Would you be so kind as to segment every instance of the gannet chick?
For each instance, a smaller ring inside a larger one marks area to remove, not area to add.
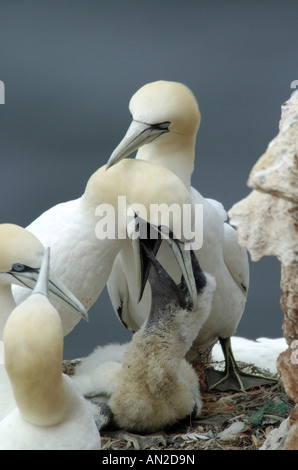
[[[5,363],[17,404],[17,408],[10,412],[0,423],[0,450],[92,450],[100,449],[100,436],[89,406],[70,378],[62,373],[63,334],[60,316],[57,311],[48,300],[48,286],[49,250],[47,250],[36,286],[29,298],[15,308],[8,318],[4,330],[3,338],[5,350]]]
[[[126,240],[126,230],[128,222],[126,211],[131,205],[137,203],[143,206],[147,212],[149,221],[158,226],[162,221],[163,214],[159,213],[151,217],[150,208],[152,204],[157,205],[161,199],[168,207],[177,202],[181,206],[191,204],[189,194],[180,179],[168,170],[150,162],[125,160],[107,172],[105,166],[96,171],[88,181],[83,196],[73,201],[59,204],[45,212],[27,227],[44,245],[51,247],[51,267],[59,278],[75,295],[88,311],[98,298],[105,286],[111,271],[114,260]],[[54,303],[58,310],[62,320],[63,330],[65,335],[69,333],[79,321],[65,306]],[[13,291],[17,304],[28,296],[28,292],[16,286]],[[176,194],[171,191],[174,185]]]
[[[112,343],[102,346],[98,346],[89,356],[82,358],[80,362],[76,367],[72,376],[72,380],[76,383],[83,395],[98,402],[107,402],[108,399],[117,388],[118,373],[122,366],[123,358],[129,343],[129,342],[121,344],[117,343]]]
[[[29,288],[33,288],[37,281],[45,250],[43,246],[37,238],[22,227],[12,224],[0,224],[0,340],[2,340],[4,326],[11,312],[16,306],[11,290],[13,284],[25,285]],[[50,269],[49,278],[49,294],[51,298],[55,298],[66,304],[70,312],[79,318],[79,314],[88,320],[87,312],[77,299],[73,295],[58,279]],[[6,372],[4,365],[0,363],[0,420],[16,406],[9,379]]]
[[[122,365],[118,373],[117,382],[117,388],[108,401],[113,417],[113,421],[116,426],[135,432],[154,432],[169,426],[193,413],[199,415],[202,408],[198,379],[196,374],[192,367],[184,358],[193,341],[209,314],[215,282],[212,276],[203,273],[196,257],[192,256],[192,263],[197,290],[198,300],[198,307],[194,310],[190,301],[188,292],[183,279],[180,285],[176,285],[152,254],[143,244],[152,264],[149,273],[149,280],[153,294],[149,317],[134,335],[125,352]]]
[[[252,386],[252,381],[242,374],[237,365],[232,353],[230,338],[234,335],[244,310],[249,284],[249,269],[247,251],[238,245],[236,231],[226,221],[228,216],[221,203],[214,200],[205,198],[191,186],[191,177],[194,167],[196,137],[201,117],[197,102],[192,92],[184,84],[167,81],[158,81],[144,85],[134,94],[130,101],[129,107],[133,120],[125,136],[112,154],[107,164],[108,169],[137,149],[136,159],[154,162],[173,171],[188,188],[193,204],[201,204],[203,208],[203,246],[195,250],[203,270],[213,275],[216,280],[216,288],[213,298],[211,312],[186,357],[192,362],[204,358],[219,338],[227,360],[226,374],[209,385],[223,390],[233,388],[244,390]],[[113,306],[120,302],[116,297],[121,287],[122,303],[130,307],[121,316],[126,326],[134,331],[138,329],[149,314],[151,301],[149,285],[145,290],[141,303],[135,296],[135,291],[130,287],[134,285],[131,272],[132,254],[128,247],[125,253],[122,249],[115,261],[108,285],[109,292]],[[162,244],[158,252],[158,259],[172,278],[177,282],[179,275],[176,264],[168,255],[168,247]],[[254,386],[263,383],[262,379],[255,378]],[[194,223],[199,227],[202,223],[200,218]]]
[[[123,358],[129,343],[120,344],[116,343],[112,343],[104,346],[99,346],[88,356],[82,359],[75,369],[72,379],[76,382],[82,393],[93,401],[102,403],[116,390],[117,382],[118,372],[122,366]],[[158,236],[161,241],[166,234],[170,238],[166,240],[174,253],[179,266],[182,266],[182,275],[189,294],[189,306],[198,303],[197,294],[197,286],[195,280],[190,252],[188,252],[188,256],[179,256],[183,246],[183,244],[175,238],[173,233],[166,227],[161,226],[157,227],[150,224],[146,221],[135,214],[134,221],[135,231],[138,235],[135,241],[127,242],[136,244],[135,252],[136,256],[139,260],[140,270],[140,284],[136,290],[140,292],[141,297],[144,285],[148,278],[148,272],[150,268],[149,256],[144,256],[144,250],[141,246],[148,245],[146,250],[150,250],[151,244],[154,250]],[[147,238],[149,233],[154,239]],[[187,270],[191,270],[190,276]],[[184,277],[185,272],[187,280]]]

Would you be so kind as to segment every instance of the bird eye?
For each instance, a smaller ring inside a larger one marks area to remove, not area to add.
[[[170,122],[162,122],[164,123],[159,123],[159,127],[162,129],[168,129],[168,128],[170,124]]]
[[[20,272],[25,270],[25,266],[23,264],[19,263],[15,263],[14,265],[13,263],[12,270],[15,271]]]
[[[153,128],[154,128],[162,130],[168,130],[168,128],[170,124],[170,122],[166,121],[167,122],[157,123],[150,126]]]

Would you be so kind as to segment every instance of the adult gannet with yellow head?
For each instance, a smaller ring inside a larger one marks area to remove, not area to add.
[[[4,327],[11,312],[16,306],[11,289],[15,284],[33,289],[38,279],[45,250],[40,241],[32,234],[25,229],[15,224],[0,224],[0,340],[2,340],[3,332]],[[65,304],[75,317],[88,319],[87,313],[84,307],[64,285],[59,280],[55,275],[51,269],[49,272],[49,294],[51,298],[56,299],[60,302]],[[7,374],[3,364],[0,367],[0,420],[11,410],[15,407],[15,401]]]
[[[15,224],[0,224],[0,299],[1,303],[0,320],[0,340],[2,337],[3,329],[7,319],[11,311],[16,305],[11,290],[12,285],[17,285],[32,289],[35,285],[37,281],[45,249],[41,242],[31,233],[25,229]],[[88,315],[84,307],[66,287],[61,282],[51,269],[49,275],[49,291],[51,298],[59,299],[69,306],[70,310],[79,314],[77,318],[84,317],[87,321]]]
[[[37,283],[30,297],[14,309],[7,320],[4,330],[3,337],[5,352],[5,366],[9,376],[16,401],[17,407],[4,417],[0,422],[0,449],[5,450],[93,450],[100,449],[100,436],[91,411],[91,405],[87,403],[71,379],[62,373],[63,333],[60,316],[57,311],[48,300],[48,289],[49,249],[45,254]]]
[[[187,187],[193,203],[203,206],[203,243],[199,249],[194,249],[204,271],[213,275],[216,280],[216,288],[209,317],[201,329],[187,357],[194,361],[198,356],[206,353],[219,338],[225,354],[227,367],[225,375],[216,386],[221,389],[238,388],[249,388],[258,381],[242,375],[234,359],[230,344],[230,338],[235,332],[244,310],[249,282],[249,268],[246,250],[238,245],[236,232],[226,221],[228,216],[221,203],[214,200],[205,198],[191,186],[191,177],[194,167],[196,137],[201,117],[197,101],[189,88],[180,83],[168,81],[158,81],[144,85],[134,94],[130,101],[129,107],[132,117],[132,122],[125,136],[112,154],[107,164],[108,169],[137,149],[136,159],[156,163],[173,171]],[[122,316],[127,327],[135,330],[139,328],[150,312],[151,299],[149,286],[146,287],[142,301],[138,302],[131,288],[133,281],[127,282],[127,290],[122,296],[131,307]],[[119,290],[116,286],[124,284],[123,273],[130,272],[131,254],[121,252],[116,259],[108,284],[108,288],[115,311],[119,302],[115,294]],[[179,274],[175,265],[168,256],[167,247],[162,245],[158,253],[158,258],[172,278],[177,282]],[[200,217],[196,221],[196,226],[202,225],[202,221]]]
[[[87,310],[93,305],[106,285],[115,257],[125,244],[132,245],[127,239],[127,226],[132,222],[131,205],[138,204],[145,209],[149,222],[157,226],[166,224],[173,231],[173,218],[164,220],[162,211],[151,212],[152,205],[157,206],[162,199],[168,207],[175,203],[180,207],[186,205],[191,206],[191,200],[188,192],[181,180],[170,171],[150,162],[125,160],[107,172],[105,166],[96,171],[88,181],[83,196],[75,200],[59,204],[45,212],[27,227],[44,245],[51,247],[51,267],[59,278],[74,294]],[[65,304],[61,305],[55,304],[61,316],[64,334],[68,334],[79,321],[69,310]],[[15,287],[13,291],[14,296],[18,304],[28,295],[28,291],[19,287]],[[134,287],[138,291],[139,280]],[[179,259],[182,264],[184,259]],[[138,261],[136,256],[136,266]]]

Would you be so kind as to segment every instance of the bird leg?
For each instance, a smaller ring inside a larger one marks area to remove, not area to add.
[[[257,386],[272,384],[277,381],[276,379],[260,375],[255,375],[241,371],[233,355],[230,338],[219,338],[219,339],[225,360],[225,370],[222,372],[209,368],[205,372],[208,388],[223,391],[233,390],[238,391],[244,391]]]

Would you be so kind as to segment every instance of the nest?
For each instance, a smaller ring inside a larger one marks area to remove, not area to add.
[[[241,393],[229,392],[202,391],[203,405],[203,411],[199,419],[193,420],[189,418],[162,432],[150,435],[139,435],[121,431],[109,432],[101,431],[102,443],[102,450],[226,450],[256,450],[260,448],[271,431],[279,426],[288,416],[294,405],[286,395],[281,381],[271,386],[264,386]]]
[[[238,363],[242,370],[253,373],[264,374],[277,380],[271,385],[266,385],[243,392],[223,392],[207,390],[202,379],[201,390],[203,405],[203,411],[199,418],[194,419],[190,417],[158,433],[145,435],[133,434],[124,430],[106,431],[102,428],[101,435],[102,450],[112,451],[117,450],[174,450],[178,451],[205,450],[257,450],[263,445],[269,433],[280,425],[288,416],[295,405],[286,394],[279,376],[274,375],[266,370],[258,369],[251,365]],[[221,364],[212,364],[218,369]]]
[[[278,428],[283,421],[287,418],[294,405],[286,394],[280,378],[268,372],[243,363],[241,369],[254,373],[259,373],[276,378],[276,383],[260,387],[243,392],[228,392],[210,391],[202,386],[203,411],[200,417],[196,419],[188,418],[161,432],[150,435],[138,435],[124,431],[106,432],[101,430],[102,442],[102,450],[192,450],[257,450],[263,445],[268,435],[274,428]]]

